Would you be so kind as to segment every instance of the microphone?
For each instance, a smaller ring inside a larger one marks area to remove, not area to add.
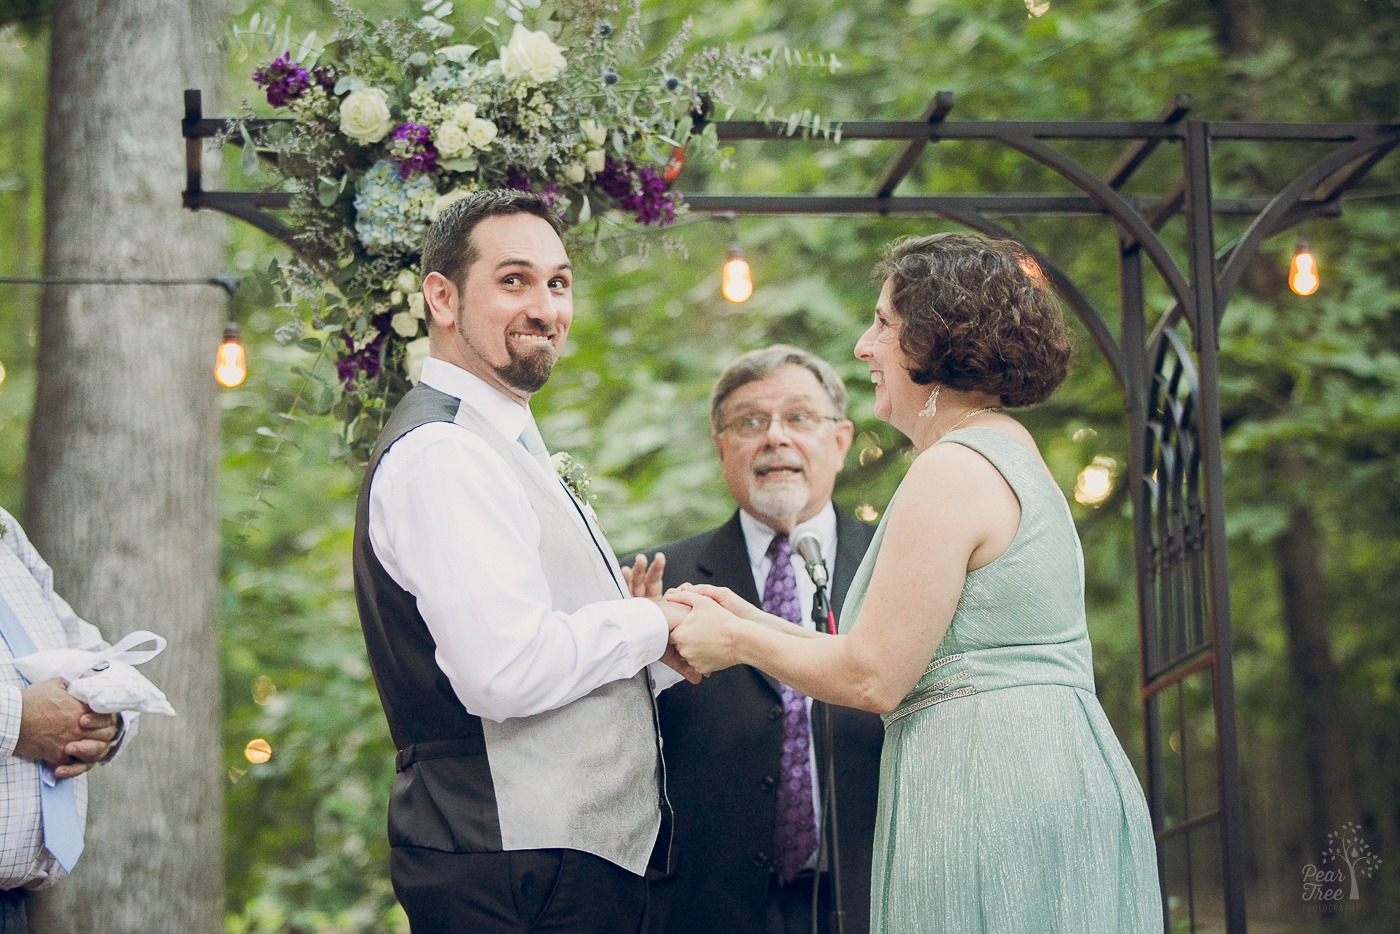
[[[829,574],[823,558],[821,541],[815,533],[806,530],[797,539],[792,545],[804,562],[806,570],[814,585],[819,589],[825,588],[829,581]]]

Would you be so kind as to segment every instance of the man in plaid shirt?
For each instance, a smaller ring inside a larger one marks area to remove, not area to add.
[[[28,930],[24,902],[30,891],[52,885],[66,877],[76,854],[65,865],[47,848],[41,806],[41,762],[49,766],[56,781],[71,780],[77,823],[86,820],[86,771],[113,753],[119,730],[118,715],[97,713],[67,693],[65,683],[57,678],[28,685],[13,665],[14,657],[56,648],[100,649],[106,647],[97,628],[79,618],[53,589],[52,573],[10,513],[0,509],[0,621],[0,722],[0,934],[23,934]],[[28,642],[23,648],[11,644]]]

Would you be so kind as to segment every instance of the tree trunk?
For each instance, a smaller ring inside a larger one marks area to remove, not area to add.
[[[1293,504],[1285,529],[1275,542],[1283,619],[1288,641],[1288,662],[1292,691],[1298,699],[1303,730],[1301,747],[1309,778],[1310,806],[1309,838],[1303,852],[1306,861],[1317,865],[1329,832],[1339,832],[1346,821],[1362,822],[1350,735],[1345,713],[1349,707],[1342,693],[1330,643],[1330,630],[1323,585],[1323,572],[1319,558],[1323,547],[1309,503]],[[1297,452],[1289,448],[1278,455],[1274,469],[1278,477],[1276,488],[1297,488],[1305,482],[1303,461]]]
[[[59,591],[110,640],[142,627],[167,636],[170,647],[142,670],[168,694],[178,718],[148,717],[121,759],[92,773],[87,847],[73,877],[35,901],[34,932],[185,934],[222,930],[222,784],[219,742],[221,700],[216,609],[219,523],[216,495],[219,436],[212,361],[226,309],[223,292],[207,285],[85,285],[48,287],[42,301],[37,385],[26,469],[26,527],[55,571]],[[197,216],[181,208],[183,88],[218,92],[223,59],[210,45],[220,0],[55,0],[52,10],[45,176],[45,275],[58,277],[209,277],[221,269],[223,223],[214,215]]]

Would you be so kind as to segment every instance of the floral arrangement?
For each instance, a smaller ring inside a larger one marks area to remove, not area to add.
[[[503,15],[458,27],[450,0],[428,0],[418,18],[372,22],[345,1],[336,0],[336,31],[322,44],[313,33],[293,52],[288,28],[255,15],[245,27],[233,29],[231,52],[243,60],[261,51],[269,56],[250,75],[281,120],[258,120],[252,107],[230,127],[230,139],[243,141],[245,168],[267,162],[290,193],[297,259],[271,271],[294,320],[278,336],[317,348],[334,363],[336,378],[321,377],[302,404],[341,417],[350,453],[361,455],[373,443],[388,407],[406,390],[428,347],[420,288],[419,243],[429,224],[444,208],[475,190],[508,186],[538,192],[575,230],[587,226],[598,234],[608,225],[665,227],[684,211],[683,194],[673,186],[683,162],[722,155],[703,118],[743,80],[761,77],[777,57],[709,47],[687,54],[688,22],[660,53],[644,61],[639,0],[622,20],[614,0],[496,0]]]

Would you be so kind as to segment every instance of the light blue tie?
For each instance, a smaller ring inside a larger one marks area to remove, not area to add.
[[[56,779],[46,764],[39,762],[42,827],[45,846],[64,870],[70,874],[84,848],[83,834],[78,812],[73,778]],[[35,653],[36,648],[6,600],[0,595],[0,632],[15,658]]]
[[[543,467],[550,476],[555,476],[556,472],[550,459],[550,455],[537,426],[533,418],[528,418],[519,438],[520,442],[525,448]]]

